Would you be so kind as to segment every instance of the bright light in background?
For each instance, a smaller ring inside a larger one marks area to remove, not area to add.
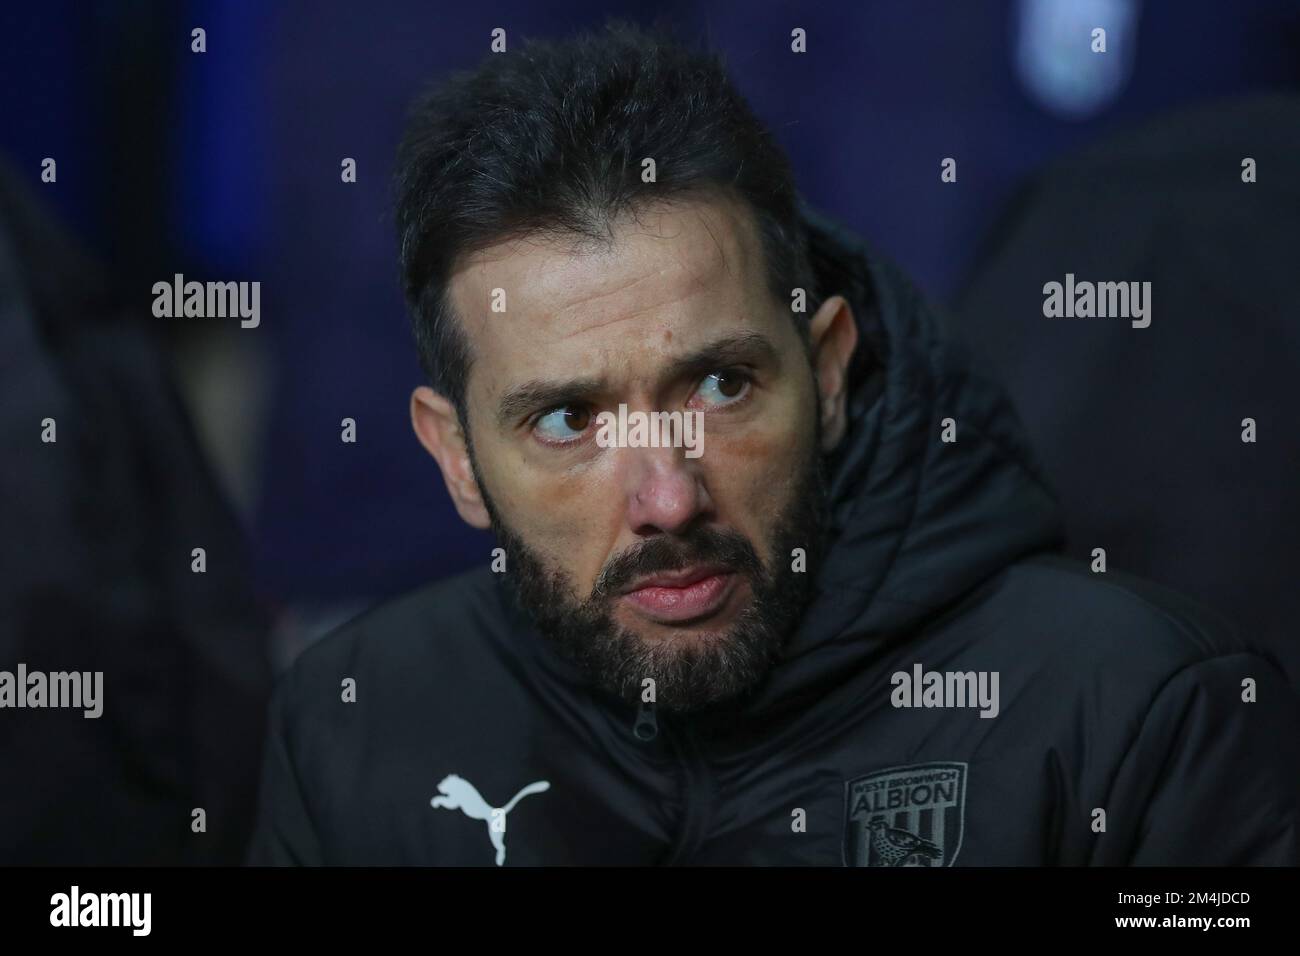
[[[1080,120],[1094,116],[1115,100],[1132,75],[1141,0],[1019,0],[1017,10],[1016,72],[1028,95],[1045,110],[1063,119]],[[1099,27],[1105,30],[1106,52],[1094,52],[1092,32]]]

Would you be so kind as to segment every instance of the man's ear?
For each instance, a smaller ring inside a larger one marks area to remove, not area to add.
[[[836,295],[826,299],[810,322],[810,335],[822,428],[822,451],[831,451],[841,440],[847,430],[848,367],[858,341],[858,331],[850,305],[843,296]]]
[[[466,523],[478,529],[489,529],[490,521],[470,460],[467,442],[454,406],[450,401],[427,386],[420,386],[413,391],[410,402],[410,411],[413,430],[426,451],[435,459],[441,471],[449,493],[459,514]]]

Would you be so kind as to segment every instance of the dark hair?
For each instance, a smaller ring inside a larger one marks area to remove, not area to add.
[[[396,212],[404,287],[422,365],[434,388],[451,400],[465,423],[465,393],[471,359],[465,334],[451,312],[445,289],[458,258],[513,236],[534,233],[608,240],[612,220],[641,206],[698,193],[740,198],[754,214],[764,248],[770,290],[785,303],[795,287],[806,289],[810,312],[817,303],[806,232],[788,159],[729,80],[718,55],[688,49],[662,34],[615,22],[602,31],[558,41],[532,41],[516,52],[492,54],[478,70],[455,75],[416,102],[398,153]],[[657,182],[642,182],[642,159],[654,157]]]

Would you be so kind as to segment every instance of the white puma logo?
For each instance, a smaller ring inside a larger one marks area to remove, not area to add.
[[[524,787],[502,808],[494,808],[482,797],[474,786],[459,775],[449,774],[437,785],[440,795],[432,798],[430,802],[432,807],[459,810],[472,819],[485,821],[488,826],[489,838],[496,851],[495,863],[499,866],[504,864],[506,853],[504,842],[507,815],[524,796],[549,790],[549,782],[543,781],[532,783]]]

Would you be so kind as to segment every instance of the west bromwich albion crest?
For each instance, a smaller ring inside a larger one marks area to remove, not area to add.
[[[963,762],[933,762],[885,769],[849,780],[846,784],[846,821],[844,863],[850,866],[950,866],[960,850],[963,835],[967,764]]]

